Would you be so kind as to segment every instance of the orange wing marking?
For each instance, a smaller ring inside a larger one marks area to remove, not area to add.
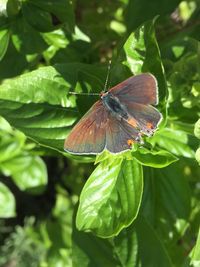
[[[128,124],[129,124],[134,127],[137,127],[137,121],[133,118],[131,118],[127,120]]]
[[[149,129],[153,129],[154,127],[152,123],[151,122],[147,122],[146,127]]]
[[[130,139],[129,140],[128,138],[127,143],[130,148],[135,142],[134,140]]]

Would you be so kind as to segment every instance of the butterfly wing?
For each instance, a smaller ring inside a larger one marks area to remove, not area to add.
[[[97,101],[90,109],[75,126],[65,141],[64,148],[67,152],[74,154],[97,154],[102,152],[105,147],[106,139],[106,131],[107,115],[107,111],[104,107],[101,101]]]
[[[158,91],[156,78],[151,74],[147,73],[143,73],[145,74],[140,74],[129,78],[121,83],[115,86],[109,90],[114,96],[118,97],[121,102],[122,100],[122,102],[126,100],[131,102],[135,102],[143,104],[151,104],[156,105],[158,102]]]
[[[131,142],[136,140],[139,141],[140,137],[138,130],[134,128],[124,120],[119,120],[106,110],[101,101],[97,101],[91,108],[75,126],[65,141],[64,148],[67,152],[74,154],[99,154],[105,149],[115,154],[127,150],[131,148]]]
[[[151,135],[153,134],[162,118],[161,114],[158,110],[151,106],[158,104],[158,91],[156,78],[151,74],[146,73],[134,76],[133,76],[114,87],[110,89],[110,92],[119,99],[120,103],[126,106],[129,116],[127,122],[131,125],[141,130],[141,132],[147,135]]]
[[[126,101],[122,102],[127,108],[130,118],[126,121],[129,123],[135,127],[136,127],[144,134],[150,136],[154,133],[157,128],[158,125],[162,119],[162,115],[157,109],[150,105],[145,105],[143,104]]]
[[[116,154],[126,150],[129,150],[134,142],[140,142],[141,140],[140,136],[140,132],[134,127],[128,123],[124,120],[119,120],[115,117],[114,117],[110,114],[109,113],[106,129],[106,149],[112,153]]]

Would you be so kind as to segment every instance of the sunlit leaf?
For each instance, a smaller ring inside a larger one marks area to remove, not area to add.
[[[193,264],[193,266],[197,267],[200,263],[200,229],[199,231],[195,247],[193,248],[192,253],[191,264]]]
[[[200,148],[198,148],[195,153],[195,158],[200,165]]]
[[[77,214],[76,223],[79,230],[86,231],[93,231],[97,236],[106,237],[117,235],[121,229],[128,226],[136,218],[140,204],[142,193],[143,185],[142,170],[140,165],[134,160],[124,160],[120,158],[118,159],[103,161],[94,171],[86,183],[80,197],[80,202]]]
[[[124,49],[126,54],[127,62],[125,60],[124,64],[128,65],[131,70],[132,70],[133,74],[138,74],[142,72],[149,72],[153,74],[156,78],[158,82],[159,96],[159,108],[162,113],[165,121],[167,115],[166,110],[166,100],[168,96],[167,86],[165,76],[165,74],[161,58],[160,52],[156,38],[154,26],[155,22],[154,20],[150,21],[147,21],[134,32],[128,38],[124,45]],[[164,120],[163,123],[164,125]]]
[[[28,54],[40,53],[49,47],[47,45],[43,39],[40,33],[38,32],[25,21],[23,17],[21,17],[14,22],[16,23],[11,24],[12,36],[13,45],[14,45],[17,50],[21,53]]]
[[[200,139],[200,119],[195,123],[194,132],[195,136],[199,139]]]
[[[27,153],[22,153],[16,157],[6,161],[1,164],[1,169],[5,175],[9,176],[13,176],[12,177],[17,186],[22,190],[29,190],[33,192],[36,187],[37,191],[38,194],[39,192],[44,190],[44,187],[47,183],[47,172],[46,167],[43,161],[40,157],[28,155]]]
[[[35,71],[23,75],[15,79],[5,81],[0,87],[0,114],[5,117],[10,124],[24,133],[24,134],[40,144],[44,145],[57,150],[63,152],[64,141],[72,126],[72,125],[80,115],[77,109],[72,108],[74,105],[70,98],[67,98],[67,93],[70,87],[74,87],[78,78],[77,74],[88,70],[90,72],[90,76],[97,80],[94,81],[101,83],[101,78],[102,73],[101,69],[92,67],[88,65],[80,64],[76,64],[57,65],[56,68],[50,67],[41,68]],[[88,80],[88,75],[84,76],[82,74],[82,83],[84,83],[84,79]],[[74,72],[74,68],[77,70]]]
[[[163,150],[157,151],[152,151],[142,148],[143,149],[138,149],[137,151],[132,153],[133,157],[135,157],[139,163],[140,162],[143,165],[152,167],[157,168],[161,168],[165,167],[178,160],[175,156],[167,151]]]
[[[15,212],[15,200],[13,195],[7,186],[0,182],[0,217],[3,218],[7,218],[14,217],[16,215]]]
[[[192,144],[194,140],[193,141],[192,136],[186,135],[188,134],[182,131],[176,130],[175,130],[168,128],[164,128],[166,129],[161,130],[154,135],[151,140],[152,143],[157,143],[160,147],[165,149],[169,151],[171,153],[177,156],[183,156],[189,158],[194,158],[195,153],[193,149],[190,145],[190,143]]]
[[[47,172],[46,167],[43,161],[40,157],[31,154],[29,150],[35,146],[32,144],[26,145],[26,137],[20,132],[12,129],[8,123],[2,118],[0,118],[1,127],[0,128],[0,171],[6,176],[11,176],[14,181],[18,187],[22,190],[34,190],[40,193],[44,188],[47,183]]]
[[[0,33],[0,61],[3,58],[7,50],[10,37],[10,32],[7,30],[1,30]]]

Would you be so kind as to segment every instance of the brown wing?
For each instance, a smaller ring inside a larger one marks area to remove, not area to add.
[[[109,90],[113,95],[117,96],[120,101],[121,102],[126,101],[135,102],[143,104],[151,104],[155,105],[158,104],[158,91],[156,78],[151,74],[147,73],[143,73],[145,74],[142,74],[131,77],[119,84]]]
[[[141,142],[141,138],[139,130],[126,122],[125,120],[119,120],[109,114],[106,129],[106,146],[105,148],[112,153],[116,154],[126,150],[130,149],[132,144],[136,142]]]
[[[100,153],[104,150],[106,141],[106,128],[107,118],[108,114],[101,101],[97,101],[83,117],[75,126],[65,141],[64,148],[67,152],[74,154],[96,154]]]
[[[137,129],[133,127],[123,120],[119,120],[115,117],[110,114],[104,107],[101,101],[97,101],[91,108],[84,116],[75,126],[65,141],[64,148],[67,152],[74,154],[99,154],[105,149],[115,154],[127,150],[131,149],[131,142],[140,142],[140,135]]]
[[[136,103],[128,101],[124,101],[123,103],[127,108],[130,118],[126,121],[129,123],[134,126],[135,126],[141,130],[141,132],[145,134],[150,136],[151,135],[154,133],[158,125],[161,121],[162,119],[162,115],[157,109],[150,105],[146,105],[138,103]]]
[[[120,103],[127,107],[126,108],[130,116],[127,122],[134,127],[136,127],[141,130],[141,132],[147,135],[152,135],[157,127],[162,118],[161,114],[158,110],[151,106],[158,104],[158,93],[157,82],[155,78],[152,74],[146,73],[131,77],[123,82],[114,87],[110,89],[110,92],[119,99]]]

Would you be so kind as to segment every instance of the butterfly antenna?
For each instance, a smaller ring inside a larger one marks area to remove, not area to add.
[[[86,96],[93,95],[98,95],[99,97],[99,93],[82,93],[69,91],[68,94],[75,95],[88,95]]]
[[[110,74],[111,64],[111,60],[109,60],[109,63],[107,69],[107,74],[106,78],[103,92],[106,92],[108,88],[108,83]],[[95,95],[99,96],[99,93],[82,93],[69,91],[68,94],[75,95]]]
[[[108,88],[108,83],[110,74],[111,64],[111,60],[109,60],[109,63],[107,69],[107,74],[105,82],[104,89],[103,91],[106,92]]]

